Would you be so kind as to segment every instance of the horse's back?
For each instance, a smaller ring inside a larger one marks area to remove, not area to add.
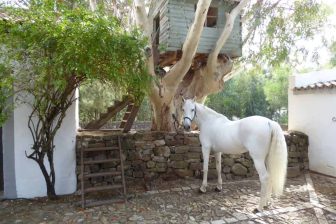
[[[250,153],[255,154],[260,154],[260,153],[264,155],[268,151],[270,144],[272,132],[272,129],[271,124],[273,121],[267,118],[259,116],[253,116],[245,118],[239,120],[239,131],[243,145],[245,146]]]

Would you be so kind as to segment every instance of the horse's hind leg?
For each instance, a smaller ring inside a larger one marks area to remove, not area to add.
[[[217,152],[219,153],[215,153],[216,167],[218,177],[218,181],[216,189],[216,191],[220,192],[222,189],[222,184],[221,169],[221,152]]]
[[[200,192],[204,193],[206,192],[207,182],[208,166],[210,150],[210,147],[208,147],[202,146],[203,163],[203,179],[202,186],[200,188]]]
[[[267,202],[269,194],[268,190],[270,190],[269,187],[270,186],[269,183],[268,184],[270,178],[265,166],[264,160],[260,159],[254,159],[254,164],[257,171],[258,172],[261,185],[260,200],[260,202],[258,208],[259,211],[262,211],[263,209],[267,204]]]

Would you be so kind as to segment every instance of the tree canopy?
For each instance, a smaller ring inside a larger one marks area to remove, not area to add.
[[[223,91],[215,95],[209,96],[206,102],[208,106],[212,107],[217,111],[224,114],[230,118],[237,117],[241,118],[249,116],[258,115],[264,116],[278,121],[282,123],[287,123],[288,93],[288,77],[292,71],[288,65],[280,65],[282,66],[277,66],[270,70],[255,69],[251,69],[240,74],[228,81]]]
[[[55,175],[53,163],[54,138],[62,123],[68,109],[76,99],[75,91],[79,86],[87,81],[96,80],[109,83],[114,92],[120,91],[132,95],[136,98],[145,94],[150,80],[145,63],[144,48],[146,41],[137,30],[126,32],[118,19],[101,11],[93,12],[83,7],[69,8],[67,4],[51,1],[47,1],[31,1],[29,9],[13,8],[5,8],[6,19],[0,20],[0,60],[1,84],[0,88],[1,122],[6,118],[6,109],[10,103],[7,98],[14,94],[10,89],[14,85],[15,94],[14,97],[31,106],[32,110],[28,117],[28,127],[33,139],[33,145],[30,150],[26,150],[26,156],[38,163],[46,181],[47,187],[47,194],[51,197],[55,196]],[[50,171],[46,168],[44,162],[47,155]]]

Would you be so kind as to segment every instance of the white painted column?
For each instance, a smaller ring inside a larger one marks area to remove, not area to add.
[[[3,130],[4,154],[4,163],[8,157],[10,162],[4,164],[4,172],[5,180],[4,198],[28,198],[44,196],[47,194],[45,181],[40,169],[36,162],[30,159],[25,156],[25,151],[29,154],[33,143],[31,134],[28,128],[28,116],[31,109],[28,105],[20,105],[14,110],[12,118],[8,121]],[[56,176],[56,182],[55,186],[56,194],[60,195],[65,194],[70,194],[76,191],[77,180],[75,171],[76,167],[76,158],[75,149],[77,129],[79,125],[78,104],[78,99],[68,110],[61,127],[55,137],[54,163]],[[78,89],[76,92],[76,99],[78,96]]]

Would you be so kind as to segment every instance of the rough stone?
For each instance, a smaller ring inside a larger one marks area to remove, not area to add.
[[[174,172],[178,175],[176,176],[183,177],[192,177],[193,175],[193,171],[188,169],[175,169]]]
[[[199,146],[190,146],[189,148],[189,152],[197,152],[201,153],[202,151],[201,147]]]
[[[161,139],[163,140],[155,140],[154,143],[155,146],[161,146],[165,145],[165,140]]]
[[[178,169],[184,169],[188,167],[188,163],[184,161],[174,161],[170,163],[171,167]]]
[[[175,153],[178,154],[184,154],[188,152],[189,150],[189,146],[185,145],[181,146],[176,146],[175,149]]]
[[[200,159],[201,157],[201,153],[195,153],[189,152],[187,155],[188,158],[191,159]]]
[[[152,160],[156,162],[166,162],[166,159],[164,157],[160,156],[153,156]]]
[[[203,168],[203,164],[200,162],[196,163],[190,163],[189,169],[194,170],[202,170]]]
[[[180,161],[185,159],[185,155],[183,154],[171,154],[170,156],[170,160],[175,161]]]
[[[291,178],[296,177],[301,175],[300,168],[299,166],[294,166],[296,167],[288,167],[287,170],[287,177]]]
[[[226,165],[223,169],[223,173],[228,174],[226,173],[230,173],[231,169],[231,167],[227,166]]]
[[[147,164],[147,168],[154,168],[156,164],[154,161],[148,161]]]
[[[169,180],[177,174],[171,170],[178,169],[184,170],[187,169],[192,172],[194,177],[198,177],[202,175],[203,166],[200,146],[197,133],[181,133],[177,134],[173,133],[157,132],[144,132],[140,133],[123,135],[123,158],[125,166],[125,172],[127,177],[133,178],[133,172],[144,171],[148,171],[156,174],[154,179],[160,177],[169,176]],[[308,161],[308,140],[307,136],[301,133],[285,134],[286,142],[288,146],[288,177],[294,177],[300,175],[302,171],[307,170],[309,166]],[[223,179],[241,179],[245,177],[257,176],[253,163],[248,153],[238,155],[231,155],[223,154],[222,161],[222,165]],[[112,136],[107,136],[77,137],[77,143],[86,147],[99,145],[112,146],[116,144],[116,135]],[[91,165],[85,167],[85,172],[89,173],[98,172],[104,172],[120,170],[120,162],[108,163],[100,165]],[[87,160],[111,158],[118,158],[118,152],[112,151],[107,154],[101,155],[95,151],[89,154]],[[93,186],[100,184],[99,180],[103,181],[113,181],[108,178],[102,179],[97,178],[87,179],[88,185]],[[215,159],[211,154],[208,168],[216,177],[215,164]],[[77,177],[79,177],[80,168],[77,163]],[[77,150],[77,161],[80,161],[79,150]]]
[[[234,159],[229,157],[225,157],[223,160],[223,164],[227,166],[232,166],[234,163]]]
[[[185,136],[184,143],[187,145],[196,146],[200,146],[200,142],[198,137],[194,136],[196,137],[191,137],[187,136],[186,138]]]
[[[237,163],[232,166],[232,170],[233,174],[240,176],[243,176],[247,174],[247,168],[241,164],[239,163]]]
[[[165,163],[157,163],[156,166],[158,168],[167,168],[167,164]]]

